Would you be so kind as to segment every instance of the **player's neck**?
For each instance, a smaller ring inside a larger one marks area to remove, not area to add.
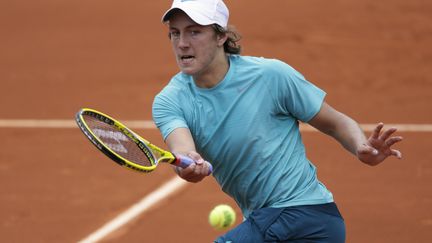
[[[215,58],[215,60],[204,70],[198,74],[194,75],[194,80],[196,85],[201,88],[211,88],[215,86],[221,82],[224,78],[229,69],[229,61],[228,57],[224,52],[223,54]]]

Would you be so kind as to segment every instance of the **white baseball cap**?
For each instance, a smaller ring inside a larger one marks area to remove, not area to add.
[[[162,18],[162,22],[168,21],[171,13],[174,9],[179,9],[186,13],[193,21],[200,25],[206,25],[217,24],[225,28],[228,26],[229,11],[227,7],[222,0],[174,0],[170,9],[166,11]]]

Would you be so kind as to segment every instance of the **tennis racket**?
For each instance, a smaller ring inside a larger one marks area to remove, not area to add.
[[[87,108],[82,108],[76,115],[76,121],[78,126],[85,135],[98,149],[115,162],[120,165],[138,172],[151,172],[155,170],[158,164],[162,162],[185,168],[194,162],[192,159],[186,156],[171,153],[160,148],[141,137],[121,123],[113,118],[101,112]],[[212,168],[210,163],[210,175],[212,172]]]

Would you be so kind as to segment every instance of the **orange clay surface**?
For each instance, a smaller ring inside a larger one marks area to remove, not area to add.
[[[89,106],[124,120],[151,120],[151,104],[154,96],[178,70],[167,37],[166,27],[160,23],[161,14],[170,6],[171,1],[107,0],[103,1],[63,0],[18,1],[6,0],[0,4],[0,80],[1,84],[0,119],[72,119],[79,108]],[[327,102],[362,123],[432,124],[432,2],[423,0],[382,0],[290,1],[226,0],[232,15],[230,21],[242,34],[243,54],[281,59],[290,64],[328,93]],[[144,175],[125,170],[112,163],[91,145],[77,128],[0,128],[0,242],[41,242],[45,243],[76,242],[83,239],[174,176],[169,166],[162,166],[152,174]],[[362,164],[327,136],[313,132],[303,132],[308,155],[318,168],[318,176],[333,193],[346,222],[348,243],[432,242],[432,157],[431,150],[432,132],[399,132],[406,139],[395,147],[403,151],[403,160],[391,158],[378,167],[369,167]],[[210,242],[223,232],[214,231],[207,223],[207,214],[217,203],[235,204],[218,187],[212,177],[198,184],[191,184],[104,239],[103,242],[198,242]],[[157,129],[138,129],[139,133],[164,147]]]

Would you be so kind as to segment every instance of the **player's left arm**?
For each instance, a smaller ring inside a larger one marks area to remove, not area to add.
[[[388,156],[394,156],[401,159],[402,155],[400,151],[392,148],[395,143],[402,141],[402,136],[392,136],[392,134],[396,132],[397,128],[391,128],[387,130],[383,130],[384,123],[379,123],[374,130],[368,139],[364,132],[356,121],[344,114],[338,111],[325,102],[323,102],[320,110],[308,123],[320,131],[331,136],[341,143],[343,147],[359,158],[359,160],[368,165],[377,165],[384,161]]]

